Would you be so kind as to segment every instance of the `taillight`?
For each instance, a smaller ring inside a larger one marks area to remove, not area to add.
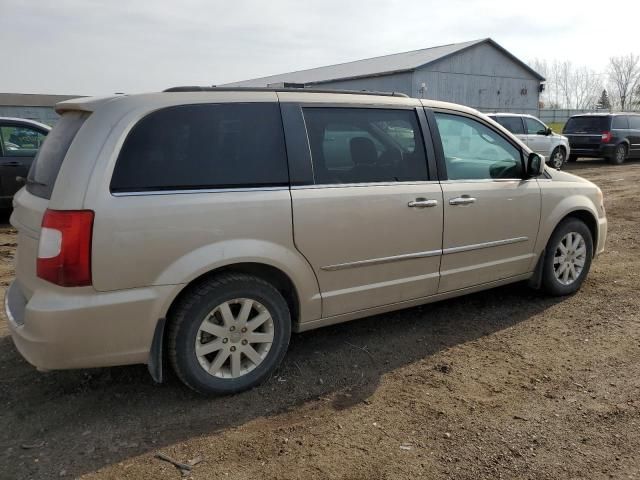
[[[37,276],[58,285],[67,287],[91,285],[91,246],[94,212],[89,210],[72,211],[48,210],[44,213],[38,251],[37,266]]]
[[[608,143],[612,140],[613,136],[612,132],[608,131],[604,131],[606,132],[603,132],[601,137],[602,139],[602,143]]]

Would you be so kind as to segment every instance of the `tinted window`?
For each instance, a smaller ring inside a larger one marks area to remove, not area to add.
[[[640,116],[630,116],[628,117],[629,121],[629,128],[633,129],[640,130]]]
[[[526,133],[530,135],[545,135],[547,127],[539,121],[528,117],[524,117],[525,124],[526,128]]]
[[[563,133],[589,133],[600,134],[605,131],[609,130],[610,117],[604,116],[579,116],[569,118],[563,130]]]
[[[250,104],[208,104],[188,105],[166,108],[149,114],[137,123],[126,138],[118,158],[111,181],[111,191],[137,191],[280,186],[288,184],[288,173],[282,126],[279,107],[274,103],[254,103]]]
[[[448,178],[453,180],[474,179],[522,178],[523,168],[520,150],[515,147],[499,134],[478,121],[462,116],[436,113],[436,119],[444,151]]]
[[[63,114],[53,128],[46,137],[32,164],[27,177],[26,188],[32,194],[49,200],[60,169],[67,152],[78,131],[88,117],[89,113],[73,111]]]
[[[512,133],[517,134],[524,134],[524,131],[522,119],[520,117],[510,116],[497,116],[492,118],[497,122]]]
[[[629,129],[629,124],[628,117],[624,116],[614,116],[612,120],[612,129]]]
[[[0,127],[0,152],[4,152],[4,156],[15,156],[34,157],[45,138],[46,134],[29,127],[11,125]]]
[[[316,184],[330,184],[427,180],[427,167],[423,141],[415,111],[401,110],[330,108],[304,108],[304,116],[310,143]]]

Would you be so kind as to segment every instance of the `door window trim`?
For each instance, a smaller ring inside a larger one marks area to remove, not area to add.
[[[435,147],[436,153],[436,159],[438,167],[438,177],[440,181],[449,183],[468,182],[480,183],[484,182],[525,181],[529,180],[524,177],[519,177],[500,179],[448,179],[444,150],[438,127],[436,121],[435,114],[437,113],[460,116],[476,121],[488,128],[501,137],[519,151],[523,174],[526,169],[524,157],[524,151],[521,146],[512,139],[506,136],[493,126],[480,117],[464,112],[442,108],[432,108],[424,107],[428,120],[429,118],[430,125],[434,125],[432,141]]]

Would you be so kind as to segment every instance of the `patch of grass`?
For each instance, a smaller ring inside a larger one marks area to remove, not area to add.
[[[548,123],[548,126],[556,133],[561,133],[565,123],[563,122],[555,122],[553,123]]]

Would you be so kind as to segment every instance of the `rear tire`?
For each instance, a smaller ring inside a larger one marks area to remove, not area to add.
[[[541,287],[547,293],[554,296],[562,296],[572,294],[580,288],[589,271],[593,255],[593,241],[591,233],[585,223],[578,219],[569,217],[561,222],[554,231],[547,245],[544,260]]]
[[[550,166],[555,169],[560,170],[564,164],[566,160],[566,151],[561,147],[556,147],[552,152],[548,162]]]
[[[619,144],[615,149],[613,155],[607,159],[611,164],[618,165],[623,164],[627,156],[627,147],[623,144]]]
[[[243,274],[225,274],[206,281],[194,287],[179,301],[169,318],[168,350],[170,362],[181,381],[194,390],[202,394],[232,394],[254,387],[269,377],[282,361],[288,347],[291,333],[291,320],[288,305],[282,295],[270,284],[259,278]]]

